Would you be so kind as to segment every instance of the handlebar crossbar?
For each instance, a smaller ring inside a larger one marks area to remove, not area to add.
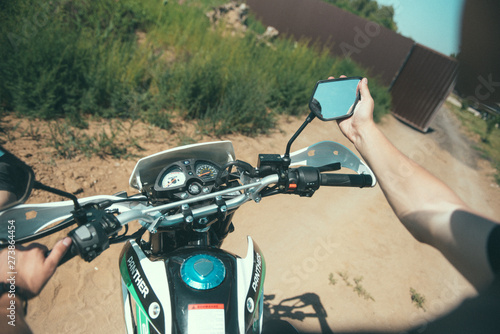
[[[180,201],[141,210],[133,209],[118,215],[117,218],[122,225],[135,220],[142,220],[152,224],[157,220],[150,214],[157,213],[162,210],[168,210],[181,207],[182,205],[189,204],[215,198],[221,196],[235,193],[244,190],[250,190],[226,201],[227,210],[235,209],[251,199],[263,189],[267,186],[279,181],[278,175],[271,175],[265,177],[257,182],[255,182],[201,196]],[[203,207],[192,209],[193,218],[201,218],[218,212],[219,208],[216,204],[211,204]],[[163,216],[163,218],[156,227],[167,227],[183,222],[185,218],[183,214],[181,213],[168,216]]]
[[[203,195],[188,199],[162,205],[142,210],[143,213],[149,213],[158,211],[163,210],[169,210],[175,208],[180,207],[185,204],[189,204],[202,201],[212,199],[221,196],[237,192],[248,189],[257,187],[257,190],[252,191],[252,193],[257,193],[265,187],[269,185],[278,181],[278,175],[270,175],[256,182],[224,190],[219,191],[205,195]]]

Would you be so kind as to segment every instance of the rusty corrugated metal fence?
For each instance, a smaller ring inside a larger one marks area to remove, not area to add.
[[[372,75],[378,76],[384,84],[390,85],[393,102],[392,114],[413,127],[425,132],[437,111],[452,89],[457,72],[457,61],[416,43],[412,40],[325,2],[321,0],[246,0],[252,12],[266,25],[273,26],[281,32],[299,39],[304,37],[328,46],[333,54],[340,56],[347,56],[371,70]]]
[[[415,44],[409,56],[407,61],[402,68],[391,88],[393,115],[404,122],[424,132],[428,131],[430,124],[444,101],[453,88],[458,69],[458,62],[451,59],[419,44]]]

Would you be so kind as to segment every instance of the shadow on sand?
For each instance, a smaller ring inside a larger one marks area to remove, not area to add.
[[[320,333],[327,334],[333,334],[333,332],[328,325],[326,318],[327,318],[327,314],[318,295],[314,293],[306,293],[299,296],[284,299],[277,303],[274,300],[276,295],[264,295],[264,319],[266,319],[268,326],[283,326],[278,328],[273,329],[275,333],[284,333],[286,328],[285,318],[302,321],[307,318],[317,318],[319,322],[321,330]]]

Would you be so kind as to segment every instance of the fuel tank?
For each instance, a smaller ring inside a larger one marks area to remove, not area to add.
[[[181,248],[161,258],[148,258],[135,240],[126,243],[120,256],[120,267],[123,303],[127,333],[172,333],[176,334],[195,333],[219,334],[232,333],[262,333],[263,301],[263,285],[265,274],[265,261],[262,253],[254,241],[248,236],[248,247],[246,257],[242,259],[235,255],[217,248],[197,247],[187,247]]]

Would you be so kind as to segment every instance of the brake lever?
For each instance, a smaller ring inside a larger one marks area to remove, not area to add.
[[[323,172],[334,171],[342,169],[340,168],[342,167],[340,162],[336,162],[334,163],[325,165],[317,168],[320,173]]]

